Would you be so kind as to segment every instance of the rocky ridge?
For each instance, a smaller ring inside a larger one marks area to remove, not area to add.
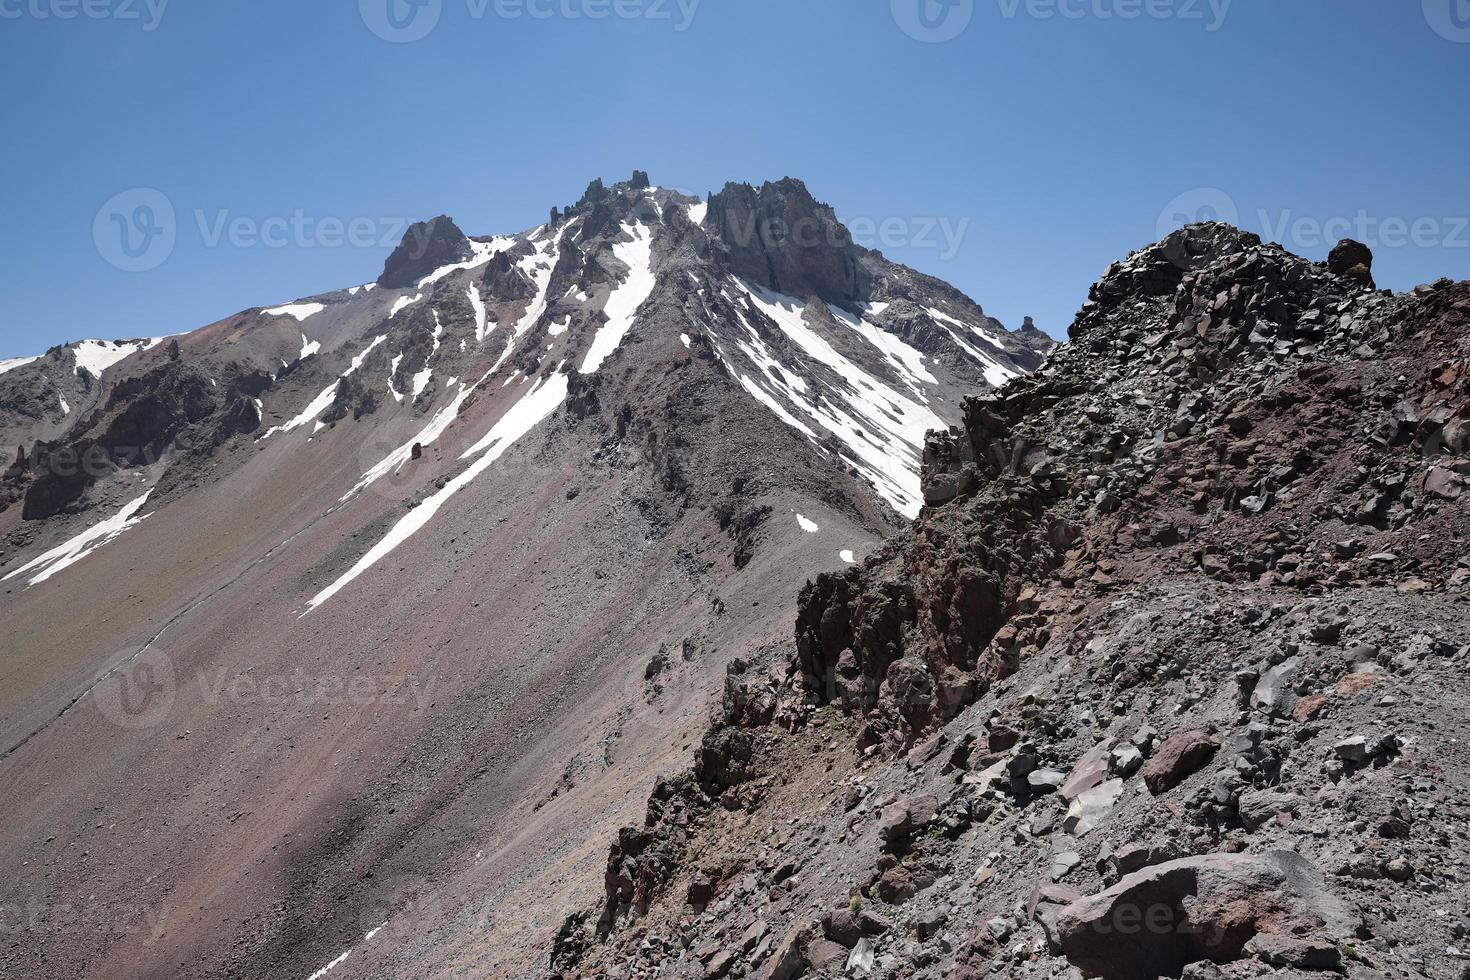
[[[1222,224],[1192,225],[1112,266],[1092,289],[1064,345],[1032,376],[965,403],[963,424],[931,437],[924,453],[924,513],[859,568],[818,578],[802,592],[793,648],[731,666],[721,709],[689,774],[666,780],[652,796],[644,825],[623,830],[609,853],[604,904],[567,920],[549,964],[559,977],[1103,977],[1109,980],[1315,975],[1464,978],[1467,966],[1470,769],[1458,747],[1470,666],[1465,448],[1470,399],[1470,284],[1443,281],[1399,295],[1374,290],[1368,249],[1346,241],[1319,265]]]

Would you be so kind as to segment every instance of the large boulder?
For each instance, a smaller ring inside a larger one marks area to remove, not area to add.
[[[1253,957],[1273,966],[1303,969],[1334,969],[1340,964],[1339,942],[1351,938],[1359,923],[1349,906],[1329,891],[1320,872],[1300,855],[1286,850],[1257,854],[1215,854],[1182,859],[1144,869],[1102,892],[1075,902],[1056,916],[1056,940],[1069,961],[1086,974],[1109,980],[1153,980],[1160,977],[1178,977],[1185,966],[1203,961],[1222,964]]]
[[[1329,271],[1356,280],[1368,288],[1376,288],[1371,271],[1373,260],[1373,253],[1367,245],[1350,239],[1343,239],[1330,252],[1328,260]]]
[[[1217,737],[1206,732],[1197,730],[1187,730],[1174,733],[1163,742],[1143,770],[1143,778],[1150,791],[1156,796],[1168,791],[1205,766],[1218,750],[1221,743]]]

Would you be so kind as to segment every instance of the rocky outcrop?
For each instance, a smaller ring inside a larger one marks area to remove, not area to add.
[[[816,201],[801,181],[789,177],[757,188],[747,184],[730,184],[710,198],[705,225],[718,239],[724,262],[734,274],[772,290],[803,298],[815,297],[839,304],[850,304],[863,295],[868,280],[849,232],[837,219],[831,208]]]
[[[387,289],[406,289],[439,268],[469,259],[474,252],[468,239],[450,217],[441,215],[428,221],[414,224],[409,228],[401,242],[385,262],[384,270],[376,282],[379,287]]]
[[[1445,738],[1462,713],[1469,574],[1454,542],[1465,525],[1464,423],[1469,417],[1470,284],[1441,281],[1398,296],[1369,289],[1367,250],[1344,245],[1331,263],[1313,263],[1223,224],[1188,227],[1112,266],[1091,291],[1063,347],[1035,375],[967,403],[962,424],[930,439],[924,460],[926,507],[916,524],[856,568],[815,579],[800,594],[791,666],[770,690],[779,710],[737,759],[763,789],[736,800],[741,820],[701,827],[686,847],[703,855],[759,853],[761,869],[798,865],[795,886],[754,879],[784,916],[771,929],[802,926],[801,908],[843,908],[822,918],[824,937],[851,955],[827,971],[896,978],[1245,977],[1332,971],[1357,979],[1458,974],[1469,924],[1447,924],[1438,911],[1470,898],[1438,842],[1458,839],[1470,773]],[[637,945],[674,941],[687,929],[733,937],[748,921],[741,905],[710,906],[698,921],[653,902],[635,938],[614,932],[587,962],[648,966]],[[864,936],[854,918],[871,910],[894,928]]]

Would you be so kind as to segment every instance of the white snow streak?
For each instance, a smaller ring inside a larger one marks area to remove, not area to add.
[[[302,337],[302,350],[297,360],[304,360],[308,357],[321,351],[321,343],[309,340],[303,332]]]
[[[688,207],[687,214],[690,221],[696,225],[702,225],[708,213],[708,202],[701,202]]]
[[[147,501],[152,490],[128,504],[114,516],[77,535],[6,575],[0,582],[40,570],[40,574],[28,580],[27,587],[41,583],[85,558],[149,516],[133,517]]]
[[[395,300],[390,312],[390,319],[394,318],[404,309],[424,299],[424,293],[419,293],[411,297],[407,296],[402,296]]]
[[[346,961],[350,957],[351,950],[349,949],[332,961],[326,966],[311,975],[307,980],[319,980],[331,971]]]
[[[486,306],[477,286],[472,283],[467,290],[467,295],[475,314],[477,342],[483,342],[489,331],[488,326],[488,316]]]
[[[819,525],[797,512],[796,517],[797,521],[802,530],[808,533],[815,533],[819,531]]]
[[[324,303],[301,303],[299,304],[290,304],[262,311],[263,315],[270,316],[292,316],[299,322],[323,311],[326,307]]]
[[[397,524],[348,571],[309,602],[303,616],[315,610],[425,527],[447,501],[489,469],[507,450],[564,402],[568,388],[567,376],[558,372],[550,378],[541,380],[508,409],[482,440],[461,456],[461,460],[479,455],[462,473],[416,507]]]
[[[652,293],[657,279],[652,268],[652,233],[641,225],[625,225],[621,231],[632,237],[632,241],[615,244],[612,249],[615,257],[630,267],[629,275],[609,296],[604,308],[607,323],[600,327],[590,346],[580,370],[584,374],[593,374],[620,345],[633,324],[636,312]]]

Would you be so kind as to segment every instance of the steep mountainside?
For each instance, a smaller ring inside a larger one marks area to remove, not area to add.
[[[567,921],[552,954],[552,971],[566,977],[1158,978],[1301,977],[1332,970],[1351,978],[1468,976],[1470,767],[1462,750],[1470,668],[1466,492],[1470,469],[1470,283],[1439,282],[1400,296],[1374,290],[1368,249],[1346,241],[1321,266],[1221,224],[1192,225],[1114,265],[1094,287],[1064,346],[1034,375],[966,403],[963,423],[931,438],[924,454],[925,511],[858,568],[821,575],[801,593],[793,644],[731,665],[721,715],[704,736],[692,771],[659,784],[642,823],[621,831],[610,852],[603,899]]]
[[[656,187],[641,173],[610,188],[595,180],[580,200],[529,232],[479,239],[442,216],[412,228],[374,283],[244,312],[183,336],[118,345],[87,342],[0,369],[0,416],[7,468],[0,482],[0,602],[7,633],[0,665],[0,906],[25,923],[0,946],[0,974],[33,977],[313,976],[535,976],[565,912],[600,895],[606,840],[634,816],[658,777],[687,766],[726,665],[790,642],[796,595],[808,576],[855,562],[920,511],[924,433],[962,421],[961,396],[1034,370],[1052,344],[1033,330],[1006,331],[960,292],[861,248],[799,182],[728,186],[704,202]]]

